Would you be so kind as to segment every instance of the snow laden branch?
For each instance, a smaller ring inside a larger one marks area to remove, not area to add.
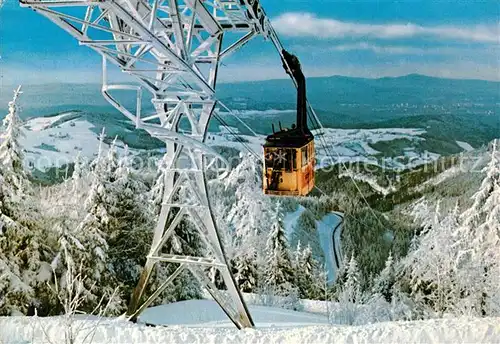
[[[90,317],[99,319],[89,327],[85,322],[77,321],[77,314],[86,314],[81,311],[81,307],[87,302],[89,293],[84,284],[86,277],[83,273],[84,269],[83,261],[79,263],[75,262],[71,253],[71,245],[68,239],[74,241],[78,240],[68,235],[61,236],[60,243],[62,251],[56,259],[62,258],[66,263],[66,270],[59,281],[55,270],[56,261],[53,262],[54,276],[54,282],[53,286],[49,285],[55,295],[62,306],[64,311],[64,344],[89,343],[93,343],[93,339],[103,316],[107,314],[118,292],[118,288],[115,289],[109,298],[107,304],[104,304],[105,296],[103,295],[95,307],[86,317],[88,320]],[[51,343],[55,343],[59,342],[59,335],[55,338],[47,332],[43,326],[41,326],[45,339]]]
[[[10,197],[21,197],[26,187],[27,180],[23,165],[23,150],[19,142],[22,135],[21,126],[22,122],[19,116],[19,106],[18,101],[21,94],[21,85],[14,92],[13,98],[8,104],[8,112],[3,121],[3,129],[0,135],[0,183],[1,193],[8,195]]]
[[[500,312],[500,285],[498,281],[500,274],[500,153],[497,139],[492,143],[489,162],[483,171],[485,176],[478,191],[472,197],[472,205],[461,213],[458,204],[450,213],[442,214],[438,205],[433,209],[424,201],[419,204],[417,213],[422,225],[423,231],[417,238],[413,249],[404,260],[404,272],[408,278],[412,296],[438,315],[449,313],[460,315],[485,316],[498,316]]]

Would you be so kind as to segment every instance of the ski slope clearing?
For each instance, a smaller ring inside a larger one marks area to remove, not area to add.
[[[413,146],[425,139],[421,136],[427,132],[422,129],[391,128],[371,129],[343,129],[325,128],[324,132],[320,134],[317,130],[313,130],[313,134],[319,139],[322,135],[329,148],[327,153],[319,140],[316,147],[317,168],[323,168],[338,162],[363,162],[391,168],[400,169],[416,166],[438,159],[441,155],[429,152],[420,152]],[[265,141],[265,135],[250,136],[240,134],[237,128],[231,127],[230,130],[221,126],[218,132],[209,133],[207,143],[212,146],[229,147],[244,151],[249,148],[258,155],[262,154],[262,146]],[[385,153],[374,149],[369,145],[380,142],[390,143],[396,140],[408,140],[409,146],[404,149],[404,155],[393,157],[384,157],[380,160],[380,155]],[[235,134],[239,135],[236,139]]]
[[[76,113],[72,112],[61,113],[61,114],[49,117],[36,117],[29,120],[24,124],[24,128],[31,131],[35,132],[39,132],[49,128],[58,122],[65,119],[72,117]]]
[[[233,127],[227,128],[219,126],[219,132],[210,132],[207,136],[206,143],[210,146],[214,146],[227,147],[236,149],[240,151],[246,152],[247,147],[257,154],[262,155],[263,153],[263,149],[262,147],[265,141],[265,136],[263,135],[254,136],[248,135],[244,135],[240,134],[238,129]]]
[[[338,343],[420,343],[424,344],[443,343],[498,343],[500,339],[500,318],[460,318],[458,319],[443,319],[409,322],[396,322],[380,323],[363,326],[332,326],[328,325],[287,328],[266,328],[248,329],[240,331],[235,329],[210,327],[200,328],[190,328],[178,326],[153,328],[142,325],[136,325],[120,320],[75,320],[74,328],[79,329],[75,343],[110,344],[133,344],[216,344],[227,343],[250,344]],[[65,324],[61,317],[45,318],[17,317],[2,317],[0,321],[0,342],[12,344],[39,343],[64,343]],[[181,317],[183,312],[176,315]]]
[[[372,129],[340,129],[326,128],[323,137],[331,148],[331,152],[326,152],[320,143],[316,144],[318,168],[326,167],[339,161],[348,162],[363,162],[395,168],[405,168],[425,163],[438,158],[438,154],[418,152],[412,145],[425,139],[421,137],[426,130],[418,129],[392,128]],[[79,112],[66,112],[54,116],[46,117],[34,117],[27,120],[22,129],[24,135],[20,141],[26,152],[26,159],[32,167],[43,170],[53,166],[60,166],[72,162],[77,154],[92,160],[98,149],[99,136],[95,129],[94,125],[87,120]],[[241,135],[236,127],[227,128],[220,126],[217,132],[210,132],[207,136],[207,144],[213,146],[228,147],[243,151],[249,148],[258,155],[262,155],[262,146],[265,140],[266,135]],[[370,144],[390,141],[406,139],[410,146],[405,148],[404,156],[379,158],[382,153],[372,148]],[[287,112],[291,110],[267,110],[266,114],[271,115],[277,113]],[[247,110],[238,115],[254,115],[259,111]],[[314,129],[313,134],[319,137],[319,133]],[[333,162],[328,153],[333,154]],[[120,141],[119,146],[124,146]]]
[[[384,196],[386,196],[392,192],[396,191],[396,188],[394,186],[384,187],[380,186],[377,181],[374,177],[362,174],[356,173],[351,170],[347,170],[347,171],[340,173],[340,177],[349,177],[356,180],[364,182],[371,186],[373,190],[380,194]]]
[[[99,145],[99,135],[93,131],[94,125],[83,118],[77,112],[67,112],[55,116],[47,117],[37,117],[29,119],[22,127],[23,136],[20,141],[25,150],[25,159],[29,167],[44,170],[53,166],[61,166],[73,162],[78,153],[84,158],[91,159],[97,154]],[[124,145],[119,142],[117,146],[118,151],[122,152]]]
[[[233,328],[234,326],[219,306],[212,300],[188,300],[150,308],[146,310],[139,320],[148,324],[165,325],[176,325],[192,327],[218,327]],[[278,308],[274,307],[258,306],[249,306],[250,312],[257,327],[261,328],[268,327],[295,327],[315,325],[323,325],[328,324],[328,320],[325,315],[321,315]]]
[[[474,146],[473,148],[469,143],[461,141],[456,141],[457,144],[465,151],[470,152],[468,151],[472,151],[474,150]]]

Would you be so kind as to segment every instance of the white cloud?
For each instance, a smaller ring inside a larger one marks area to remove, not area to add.
[[[369,51],[373,52],[377,54],[400,55],[413,55],[428,54],[431,52],[438,54],[443,54],[443,49],[437,49],[433,50],[422,48],[407,46],[385,46],[373,44],[365,42],[359,42],[352,44],[346,44],[336,45],[328,49],[330,50],[343,52],[360,50],[363,51]]]
[[[281,34],[292,37],[315,37],[323,39],[356,38],[391,39],[418,37],[430,37],[443,39],[490,43],[500,43],[500,22],[495,25],[457,26],[424,26],[411,23],[401,24],[392,23],[388,24],[372,24],[338,21],[340,20],[318,18],[314,14],[306,13],[294,13],[293,12],[283,14],[272,21],[274,26]]]
[[[301,45],[297,44],[291,46],[292,50],[303,53],[307,53],[313,51],[320,53],[335,52],[346,53],[354,51],[365,52],[371,52],[380,55],[403,55],[422,56],[426,57],[433,56],[452,56],[466,58],[476,58],[478,54],[485,58],[498,58],[500,55],[500,46],[494,45],[480,48],[465,46],[446,46],[420,47],[405,45],[393,45],[375,44],[371,42],[361,41],[360,42],[322,46]]]

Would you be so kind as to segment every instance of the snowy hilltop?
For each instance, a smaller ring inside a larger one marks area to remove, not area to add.
[[[341,161],[346,162],[365,162],[397,169],[419,165],[436,160],[441,155],[431,152],[419,151],[412,145],[426,139],[421,137],[426,131],[421,129],[389,128],[385,129],[361,129],[357,130],[337,129],[328,129],[322,134],[329,144],[333,147],[336,160],[332,161],[321,147],[318,148],[318,168],[327,166]],[[90,159],[94,157],[99,143],[99,136],[98,129],[91,119],[79,112],[64,112],[52,116],[31,118],[22,125],[23,136],[21,142],[26,151],[26,159],[34,167],[43,170],[53,166],[61,166],[72,162],[73,155],[78,152],[84,157]],[[229,128],[231,132],[222,126],[216,131],[208,133],[207,144],[214,147],[232,148],[244,152],[247,145],[255,152],[261,153],[265,135],[248,135],[238,134],[241,140],[234,137],[234,133],[238,133],[238,128]],[[381,152],[374,149],[371,146],[380,143],[389,143],[403,139],[409,143],[403,152],[399,155],[380,159]],[[128,132],[128,128],[121,128],[118,134],[121,138]],[[119,140],[120,150],[126,144]],[[163,149],[159,146],[155,149],[159,152]],[[134,153],[142,150],[133,148]]]
[[[147,150],[160,154],[164,149],[163,144],[151,138],[145,138],[143,132],[134,130],[130,125],[116,121],[114,117],[107,119],[105,115],[88,114],[78,111],[69,111],[41,117],[33,117],[26,120],[21,129],[24,134],[20,141],[25,150],[26,162],[29,167],[44,171],[51,167],[60,167],[71,163],[76,153],[88,159],[94,159],[99,143],[99,134],[105,127],[109,136],[117,136],[118,149],[123,149],[127,144],[132,154],[141,154]],[[361,162],[396,170],[402,170],[435,161],[443,155],[430,150],[419,147],[426,142],[426,130],[419,128],[338,129],[327,128],[323,130],[312,130],[317,137],[322,137],[331,148],[332,152],[328,152],[321,146],[317,146],[317,168],[324,168],[340,162],[349,163]],[[266,135],[240,133],[237,127],[218,126],[210,129],[207,138],[207,144],[218,149],[234,149],[244,153],[248,148],[257,154],[261,154]],[[470,151],[473,147],[466,142],[457,141],[463,151]],[[267,111],[255,111],[258,117]],[[226,113],[220,116],[232,117]]]

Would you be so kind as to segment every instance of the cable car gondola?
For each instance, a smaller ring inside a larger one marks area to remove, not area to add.
[[[307,114],[306,83],[298,58],[282,49],[283,68],[295,80],[297,87],[297,121],[291,128],[283,128],[279,124],[279,131],[275,132],[273,124],[273,134],[267,136],[264,146],[263,190],[265,194],[280,196],[303,196],[308,194],[314,187],[315,153],[314,138],[307,125]]]

